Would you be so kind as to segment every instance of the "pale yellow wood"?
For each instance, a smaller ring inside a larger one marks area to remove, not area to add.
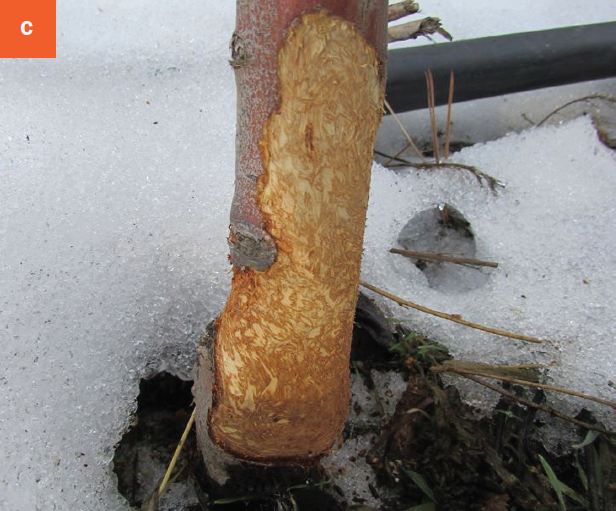
[[[272,116],[265,127],[261,147],[265,170],[260,180],[258,201],[268,231],[277,244],[277,260],[266,272],[236,270],[228,302],[218,322],[214,351],[215,373],[213,408],[210,413],[210,434],[215,443],[244,460],[308,459],[328,451],[341,433],[347,413],[349,394],[349,354],[362,252],[364,226],[368,199],[373,143],[382,113],[383,92],[376,53],[350,23],[322,12],[305,15],[289,32],[279,55],[280,110]]]

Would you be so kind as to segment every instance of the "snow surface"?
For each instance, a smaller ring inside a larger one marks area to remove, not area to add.
[[[234,25],[234,3],[127,0],[65,0],[57,4],[58,59],[0,60],[0,307],[2,358],[0,362],[0,510],[128,510],[126,502],[118,495],[111,463],[114,447],[130,423],[140,379],[163,369],[188,377],[197,343],[206,325],[222,308],[230,280],[225,237],[233,188],[235,96],[232,69],[227,65],[228,41]],[[497,197],[457,171],[394,172],[375,166],[363,266],[364,279],[414,301],[485,323],[552,340],[537,348],[479,333],[388,305],[396,316],[407,315],[415,326],[448,343],[457,354],[473,360],[515,362],[556,360],[559,366],[551,371],[555,383],[614,399],[606,381],[614,376],[614,321],[611,309],[616,293],[616,233],[613,221],[616,168],[614,154],[599,144],[589,120],[580,119],[564,125],[535,129],[462,151],[454,160],[475,165],[508,185]],[[401,257],[387,253],[403,224],[420,210],[445,200],[469,218],[476,235],[480,255],[501,264],[484,286],[464,294],[447,294],[430,289],[421,273]],[[521,0],[515,9],[481,1],[457,7],[455,2],[422,3],[424,13],[440,16],[452,34],[461,37],[614,19],[615,5],[606,0],[583,12],[575,2]],[[519,119],[520,109],[500,101],[479,102],[475,111],[454,108],[454,119],[484,133],[483,141],[496,138],[510,128],[498,119]],[[571,87],[524,98],[529,110],[550,110],[567,100]],[[609,92],[615,81],[582,86]]]

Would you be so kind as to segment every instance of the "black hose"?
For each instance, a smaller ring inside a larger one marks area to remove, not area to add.
[[[450,71],[455,71],[455,102],[463,101],[616,76],[616,22],[605,23],[484,38],[412,48],[397,49],[388,51],[388,70],[386,97],[395,112],[410,111],[427,107],[427,91],[424,72],[429,69],[433,71],[435,88],[435,105],[447,104]]]

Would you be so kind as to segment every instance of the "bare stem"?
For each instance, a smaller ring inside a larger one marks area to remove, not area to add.
[[[476,259],[457,257],[444,254],[423,252],[401,249],[391,247],[390,252],[402,255],[411,258],[424,260],[434,262],[442,261],[457,264],[468,264],[476,266],[483,266],[496,268],[498,266],[498,262],[482,261]]]
[[[438,311],[419,305],[396,296],[382,289],[360,280],[359,284],[364,287],[393,301],[400,305],[415,309],[425,313],[429,314],[472,328],[494,334],[527,342],[536,343],[541,343],[542,341],[536,338],[508,332],[503,330],[485,326],[470,322],[464,319],[459,315],[450,314]]]

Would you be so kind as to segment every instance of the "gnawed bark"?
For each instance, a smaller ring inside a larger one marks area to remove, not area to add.
[[[213,346],[200,348],[196,388],[198,438],[212,476],[221,483],[226,478],[225,467],[236,459],[265,464],[307,464],[329,451],[342,430],[347,413],[349,394],[348,362],[359,275],[374,137],[382,114],[387,4],[381,1],[325,1],[315,10],[316,2],[297,1],[274,2],[269,13],[257,12],[253,2],[238,1],[238,21],[232,44],[238,91],[238,119],[236,193],[232,210],[230,242],[234,275],[229,299],[215,329]],[[252,13],[263,19],[248,21]]]

